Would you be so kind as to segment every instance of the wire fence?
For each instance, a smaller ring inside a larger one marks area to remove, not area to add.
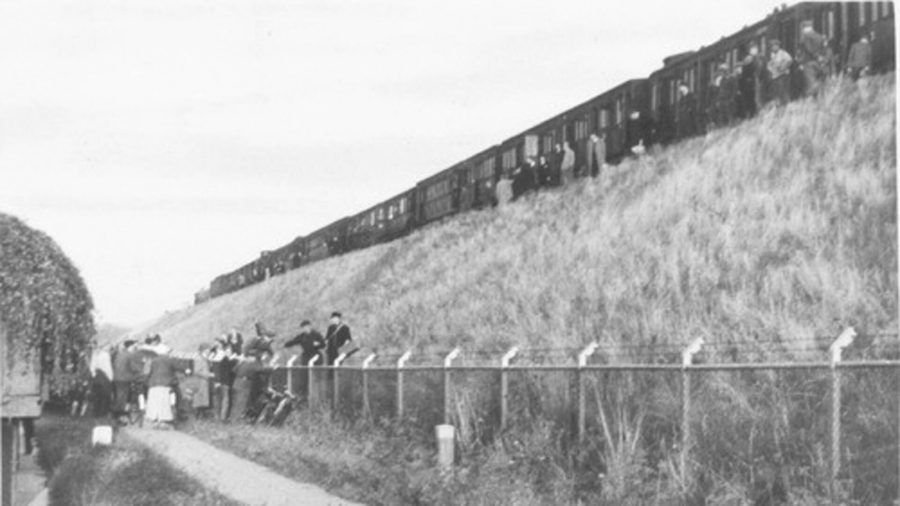
[[[849,329],[823,353],[828,360],[774,363],[695,363],[701,342],[681,351],[679,363],[613,364],[594,344],[576,354],[566,353],[568,364],[559,359],[521,363],[531,352],[511,351],[491,364],[482,357],[468,359],[456,349],[440,364],[410,364],[409,353],[388,364],[373,357],[351,365],[274,368],[271,381],[276,388],[288,387],[313,407],[328,410],[343,419],[399,420],[429,431],[439,424],[451,424],[456,428],[457,446],[465,450],[490,442],[503,431],[526,430],[538,424],[550,427],[562,445],[574,451],[595,451],[604,462],[638,456],[649,466],[691,483],[718,478],[790,488],[799,487],[855,504],[890,504],[897,498],[900,477],[900,356],[878,360],[865,357],[843,361],[843,352],[852,336]]]

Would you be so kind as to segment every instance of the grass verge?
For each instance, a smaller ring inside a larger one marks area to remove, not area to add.
[[[39,449],[38,462],[50,478],[48,486],[51,506],[120,505],[147,506],[172,505],[235,506],[239,504],[205,488],[193,479],[169,465],[164,459],[137,445],[120,441],[109,447],[91,447],[91,431],[98,422],[92,419],[57,416],[46,416],[40,419],[36,427],[36,435]]]

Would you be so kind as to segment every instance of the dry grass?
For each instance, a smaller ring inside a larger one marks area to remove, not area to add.
[[[397,241],[314,264],[203,305],[168,314],[144,331],[159,331],[177,347],[192,348],[235,325],[249,332],[255,319],[262,319],[286,338],[304,317],[324,325],[329,312],[338,308],[346,314],[356,337],[369,347],[462,347],[500,350],[512,344],[571,346],[597,339],[611,347],[629,343],[683,343],[700,334],[710,341],[742,343],[753,358],[783,354],[779,347],[751,345],[756,342],[795,341],[834,335],[844,326],[855,325],[863,331],[897,327],[896,153],[893,76],[874,78],[865,88],[836,84],[817,100],[796,102],[739,125],[615,166],[596,179],[519,201],[506,209],[467,213]]]
[[[853,324],[862,334],[897,327],[896,131],[894,77],[875,78],[862,87],[835,82],[819,98],[768,111],[754,120],[622,163],[595,179],[524,199],[505,209],[468,213],[386,245],[328,260],[188,310],[168,314],[148,330],[159,331],[178,347],[191,348],[234,325],[249,330],[257,317],[287,336],[302,317],[323,321],[332,309],[343,309],[362,344],[374,348],[450,348],[503,350],[512,344],[561,347],[599,340],[609,361],[638,359],[635,346],[682,346],[698,334],[707,338],[710,359],[762,360],[799,358],[820,352],[841,329]],[[448,482],[433,473],[429,437],[396,425],[380,429],[299,418],[286,432],[205,426],[200,431],[224,446],[295,476],[339,488],[347,481],[350,496],[387,504],[744,504],[764,497],[789,467],[791,504],[821,504],[828,482],[825,452],[827,379],[819,374],[755,372],[696,375],[692,421],[698,442],[687,465],[696,466],[691,479],[683,482],[678,442],[679,382],[663,375],[605,376],[589,385],[593,431],[581,447],[570,447],[551,418],[568,418],[565,380],[556,377],[528,384],[512,430],[484,439],[471,405],[479,404],[475,387],[456,393],[455,415],[463,438],[464,463]],[[879,503],[897,490],[895,456],[877,453],[897,437],[894,424],[896,377],[862,372],[845,386],[848,468],[852,468],[862,503]]]

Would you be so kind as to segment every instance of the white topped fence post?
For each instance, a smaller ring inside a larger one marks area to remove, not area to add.
[[[688,345],[688,346],[682,353],[682,436],[682,445],[680,459],[681,466],[682,482],[686,483],[690,476],[688,469],[688,456],[692,443],[690,417],[691,415],[691,377],[689,369],[693,362],[694,357],[700,350],[704,343],[703,337],[698,337]]]
[[[397,419],[400,420],[403,418],[404,410],[404,400],[403,396],[404,392],[403,383],[403,369],[406,363],[409,359],[412,351],[408,350],[397,360],[397,379],[396,384],[397,388],[396,397],[396,409]]]
[[[371,353],[362,363],[362,389],[363,415],[367,417],[371,415],[370,405],[368,383],[368,370],[371,364],[377,356],[375,353]]]
[[[339,384],[339,369],[342,363],[347,357],[347,353],[342,353],[336,358],[332,367],[333,379],[332,385],[333,389],[332,394],[333,394],[332,403],[332,413],[335,417],[338,415],[340,391]]]
[[[830,481],[831,485],[830,490],[831,500],[836,503],[843,500],[844,491],[840,490],[838,479],[841,467],[840,451],[841,439],[841,385],[842,381],[841,372],[838,368],[838,364],[842,361],[842,351],[852,343],[857,334],[853,328],[846,328],[829,347],[831,378],[830,440],[831,444],[830,459]]]
[[[307,365],[307,372],[308,376],[307,381],[307,405],[312,407],[314,400],[315,387],[314,372],[315,365],[321,358],[321,356],[317,354],[311,359]],[[316,401],[318,401],[317,394],[316,397]]]
[[[451,374],[450,367],[452,367],[452,363],[460,353],[460,348],[455,348],[444,359],[443,389],[444,393],[443,399],[444,409],[444,424],[451,424],[451,416],[452,412],[451,405],[452,386],[451,381]]]
[[[517,354],[519,350],[518,346],[513,346],[501,359],[501,364],[500,377],[501,381],[500,410],[500,423],[501,429],[505,429],[508,424],[508,368],[512,360]]]
[[[579,442],[583,441],[586,423],[586,395],[583,375],[583,370],[587,363],[588,358],[595,353],[599,346],[597,342],[592,342],[585,347],[579,354],[577,358],[576,381],[577,416],[576,435]]]

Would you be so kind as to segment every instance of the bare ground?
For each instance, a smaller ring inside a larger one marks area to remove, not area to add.
[[[316,506],[362,506],[331,495],[314,485],[293,481],[269,469],[214,447],[192,436],[180,432],[133,428],[122,428],[121,435],[145,445],[206,486],[232,499],[248,505],[284,506],[293,505]]]

